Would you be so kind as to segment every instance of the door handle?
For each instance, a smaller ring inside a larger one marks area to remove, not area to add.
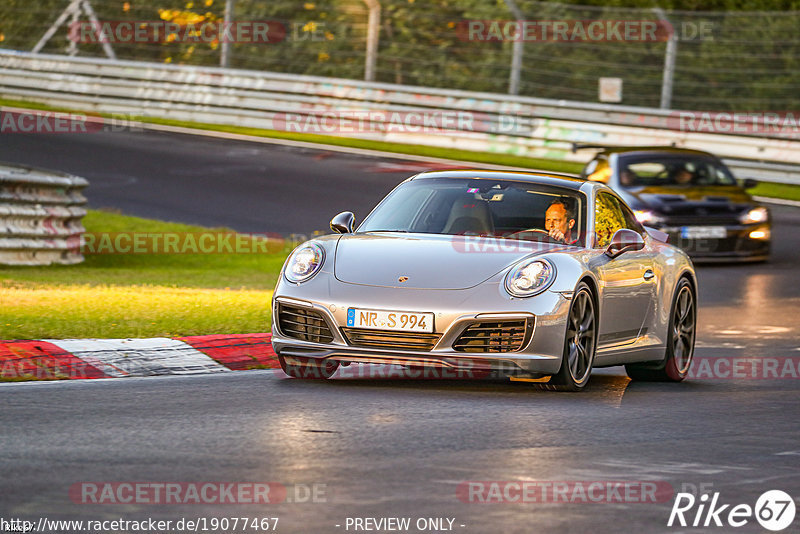
[[[648,281],[654,278],[656,276],[655,275],[651,269],[649,269],[644,272],[643,277],[645,281]]]

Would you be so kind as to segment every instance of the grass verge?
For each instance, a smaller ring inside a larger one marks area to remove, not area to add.
[[[288,251],[282,247],[267,253],[173,254],[107,254],[87,255],[84,263],[70,266],[60,265],[41,267],[0,267],[0,339],[148,337],[261,332],[268,331],[271,321],[270,300],[280,269]],[[209,229],[197,226],[157,221],[102,211],[91,211],[83,220],[88,232],[131,232],[155,234],[208,234]]]
[[[790,200],[800,201],[800,185],[766,182],[759,182],[756,187],[748,191],[750,194],[758,196]]]

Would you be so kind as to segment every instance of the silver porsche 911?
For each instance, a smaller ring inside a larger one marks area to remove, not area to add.
[[[665,234],[642,227],[628,206],[607,185],[554,174],[463,170],[419,173],[400,184],[354,229],[354,214],[344,211],[330,222],[335,234],[319,237],[298,246],[286,260],[273,296],[272,344],[285,373],[296,378],[330,378],[342,364],[361,363],[476,370],[543,381],[568,391],[585,388],[593,368],[624,364],[631,379],[677,381],[685,379],[692,361],[696,326],[696,279],[692,263],[684,252],[664,242]]]

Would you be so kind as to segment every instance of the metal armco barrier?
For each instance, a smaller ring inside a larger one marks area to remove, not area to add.
[[[33,168],[0,163],[0,265],[29,265],[74,264],[84,260],[80,252],[82,235],[85,230],[80,219],[86,214],[86,199],[81,192],[89,183],[80,177]]]
[[[592,155],[591,151],[572,152],[573,143],[624,146],[670,145],[708,150],[722,157],[740,178],[751,177],[774,182],[800,183],[800,137],[795,133],[738,133],[734,120],[715,124],[716,133],[680,130],[678,111],[565,101],[306,76],[251,71],[0,51],[0,96],[86,111],[291,131],[301,131],[376,140],[584,162]],[[371,126],[357,131],[330,131],[304,128],[312,122],[287,120],[287,116],[306,118],[329,113],[375,113],[365,120]],[[404,117],[412,113],[466,113],[469,120],[454,122],[434,132],[392,125],[392,113]]]

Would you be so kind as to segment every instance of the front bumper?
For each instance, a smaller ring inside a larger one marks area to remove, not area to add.
[[[394,364],[419,367],[439,367],[465,371],[482,371],[512,375],[519,374],[535,376],[550,375],[558,372],[561,363],[570,295],[549,291],[527,299],[503,297],[496,284],[487,284],[465,290],[421,290],[374,287],[364,288],[347,284],[333,282],[325,285],[330,295],[324,300],[308,298],[314,291],[309,287],[279,284],[273,302],[272,344],[276,353],[285,358],[297,357],[344,362]],[[355,345],[344,332],[347,307],[434,312],[434,333],[442,335],[430,350],[408,350],[385,347],[380,348]],[[459,352],[452,345],[469,326],[482,321],[520,320],[524,318],[531,327],[520,349],[510,352]],[[329,343],[321,343],[297,339],[281,331],[278,318],[278,303],[314,311],[326,320],[333,338]]]
[[[726,236],[717,238],[704,237],[700,238],[684,237],[683,226],[673,225],[657,228],[669,235],[669,243],[687,252],[694,261],[759,261],[767,259],[770,253],[771,228],[769,224],[747,225],[724,225]],[[700,225],[690,225],[696,227]],[[751,237],[756,235],[760,237]]]

